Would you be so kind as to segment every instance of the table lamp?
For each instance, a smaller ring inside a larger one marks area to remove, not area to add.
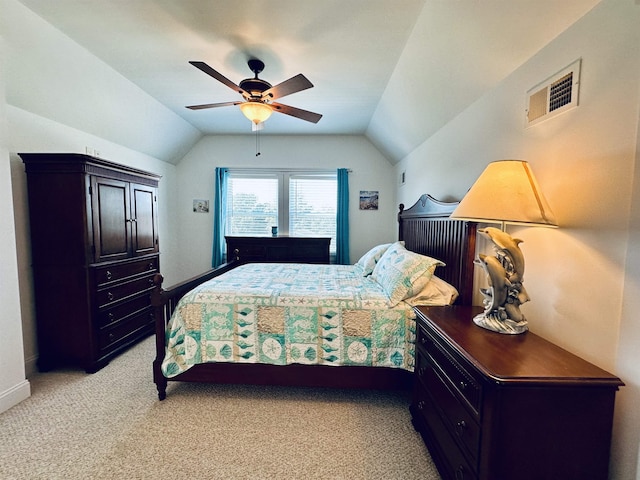
[[[474,323],[483,328],[503,334],[518,334],[528,331],[528,323],[519,306],[530,299],[523,285],[523,280],[525,261],[519,246],[522,241],[509,235],[505,230],[505,224],[557,227],[556,219],[543,195],[527,162],[519,160],[502,160],[490,163],[470,189],[451,215],[453,219],[468,220],[483,223],[500,223],[502,228],[488,227],[477,230],[492,242],[496,257],[479,254],[474,262],[482,268],[487,275],[488,287],[480,290],[483,296],[484,312],[474,317]]]

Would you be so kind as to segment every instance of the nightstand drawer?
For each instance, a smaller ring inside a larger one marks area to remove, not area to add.
[[[444,467],[446,470],[447,478],[465,480],[476,480],[477,476],[469,464],[456,442],[450,434],[450,430],[448,426],[444,424],[442,419],[438,410],[429,396],[425,391],[420,391],[416,400],[416,409],[420,416],[422,421],[425,422],[428,428],[428,435],[433,435],[429,442],[429,449],[435,449],[438,451],[431,454],[435,457],[447,459],[439,468]],[[437,442],[433,441],[437,438]]]
[[[416,359],[416,371],[419,379],[424,384],[425,389],[432,398],[434,403],[442,414],[443,420],[457,440],[467,453],[472,464],[476,466],[478,457],[480,434],[480,428],[478,424],[450,389],[448,382],[441,377],[437,370],[420,352]]]
[[[439,366],[446,380],[453,389],[458,392],[461,398],[466,401],[473,410],[475,415],[479,417],[480,407],[482,392],[481,382],[472,375],[469,370],[464,368],[458,360],[430,335],[423,325],[419,324],[418,333],[418,343],[433,360],[434,364]]]

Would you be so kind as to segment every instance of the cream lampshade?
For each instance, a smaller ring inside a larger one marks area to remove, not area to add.
[[[542,194],[535,178],[527,162],[518,160],[504,160],[493,162],[489,164],[467,193],[451,216],[453,218],[490,223],[494,222],[516,224],[551,226],[557,226],[555,218],[546,200]]]
[[[521,240],[513,238],[504,231],[506,224],[557,227],[555,217],[541,191],[527,162],[518,160],[503,160],[490,163],[453,212],[450,218],[487,223],[500,223],[502,228],[487,227],[477,231],[489,238],[493,244],[496,256],[492,257],[479,254],[474,262],[486,272],[489,287],[480,290],[484,298],[484,313],[475,317],[474,322],[481,327],[501,333],[512,334],[522,333],[528,330],[527,320],[520,311],[520,304],[530,300],[523,285],[524,265],[524,257],[519,247]]]

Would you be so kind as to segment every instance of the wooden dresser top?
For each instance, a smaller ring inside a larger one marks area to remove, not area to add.
[[[616,387],[624,385],[619,378],[548,341],[530,332],[517,335],[509,335],[492,332],[477,326],[472,321],[473,317],[483,311],[482,307],[460,306],[447,307],[417,307],[416,311],[444,340],[452,346],[482,373],[499,383],[520,383],[541,384],[560,383],[565,386],[572,384],[583,387]]]

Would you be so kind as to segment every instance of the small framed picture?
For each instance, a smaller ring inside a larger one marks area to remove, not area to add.
[[[378,203],[379,191],[360,191],[359,204],[359,210],[378,210]]]
[[[208,213],[209,211],[209,200],[194,199],[193,202],[193,212],[200,213]]]

